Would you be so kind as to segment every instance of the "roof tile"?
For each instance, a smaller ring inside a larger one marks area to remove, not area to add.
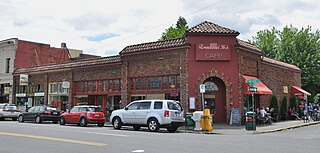
[[[221,26],[207,21],[205,21],[195,26],[188,29],[187,32],[188,33],[198,33],[215,34],[232,34],[237,35],[241,34],[237,31],[224,27]]]
[[[248,42],[238,39],[237,40],[237,44],[242,47],[246,48],[260,52],[262,52],[258,47]]]
[[[162,49],[174,47],[186,46],[189,45],[185,38],[176,38],[178,39],[173,39],[161,41],[158,41],[145,43],[133,45],[128,46],[123,49],[120,53],[120,54],[124,54],[138,52],[150,50]]]
[[[71,68],[87,66],[103,64],[116,63],[121,62],[121,59],[119,55],[115,56],[103,57],[96,58],[82,59],[84,60],[69,61],[61,63],[48,65],[34,67],[26,68],[22,68],[16,69],[14,73],[17,74],[32,72],[43,71],[59,69],[67,68]]]

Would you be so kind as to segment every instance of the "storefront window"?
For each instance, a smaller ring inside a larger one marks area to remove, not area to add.
[[[97,90],[97,82],[95,80],[93,83],[93,92],[96,92]]]
[[[167,86],[168,82],[168,77],[166,76],[164,77],[163,78],[163,89],[168,89],[168,84]]]
[[[103,81],[104,91],[108,91],[108,81]]]
[[[85,83],[84,81],[84,92],[87,92],[87,86],[88,86],[86,81]]]
[[[135,84],[135,79],[132,79],[131,82],[131,90],[136,90],[134,89],[135,85],[134,82]]]
[[[109,91],[112,91],[112,86],[113,88],[112,81],[112,80],[109,80]]]
[[[142,79],[141,78],[137,78],[136,81],[136,90],[142,90]]]
[[[98,81],[98,91],[103,91],[102,85],[102,81]]]

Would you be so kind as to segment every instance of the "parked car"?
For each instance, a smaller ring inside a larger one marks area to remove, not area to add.
[[[15,104],[10,104],[4,103],[6,104],[0,104],[0,120],[4,120],[6,118],[10,118],[15,121],[16,119],[17,121],[18,116],[20,113]]]
[[[80,106],[75,106],[69,111],[62,114],[61,113],[60,120],[60,125],[71,124],[77,124],[84,127],[88,125],[86,124],[96,124],[100,127],[103,127],[105,123],[106,120],[103,112],[101,107],[97,106],[94,106],[82,105]]]
[[[121,127],[126,125],[129,126],[133,126],[134,130],[139,130],[143,126],[147,126],[150,131],[154,132],[158,131],[162,127],[166,128],[170,132],[175,132],[178,128],[184,124],[184,113],[180,103],[175,101],[169,100],[142,100],[138,101],[132,101],[129,105],[122,109],[113,111],[110,118],[112,122],[114,129],[121,129]]]
[[[19,115],[18,120],[19,122],[30,121],[34,121],[39,124],[40,123],[41,123],[44,121],[51,121],[55,124],[57,124],[59,120],[60,114],[60,110],[54,107],[44,105],[40,105],[38,106],[34,106],[26,110]]]

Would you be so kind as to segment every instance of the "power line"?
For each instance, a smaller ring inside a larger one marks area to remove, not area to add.
[[[152,27],[151,28],[141,32],[131,35],[128,36],[122,39],[111,42],[102,46],[98,48],[92,49],[89,51],[93,51],[106,47],[106,46],[110,46],[116,44],[117,44],[125,40],[127,40],[131,38],[142,34],[147,32],[158,28],[169,23],[173,23],[171,22],[176,21],[176,19],[172,19],[174,20],[170,20],[162,24]],[[216,5],[225,1],[228,1],[226,0],[222,0],[220,1],[219,1],[207,6],[193,12],[183,15],[182,16],[184,17],[192,15],[197,13],[203,10],[207,9]]]

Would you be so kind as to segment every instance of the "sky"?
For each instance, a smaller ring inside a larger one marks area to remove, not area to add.
[[[314,31],[320,29],[320,3],[316,0],[0,0],[0,40],[13,38],[49,44],[53,47],[60,47],[61,42],[65,42],[68,48],[82,50],[86,54],[90,54],[102,56],[108,56],[117,55],[125,46],[143,43],[157,41],[165,29],[175,24],[180,15],[187,20],[189,28],[204,21],[208,21],[240,32],[239,39],[246,40],[252,40],[258,31],[274,27],[280,29],[287,25],[291,25],[298,28],[311,26]]]

